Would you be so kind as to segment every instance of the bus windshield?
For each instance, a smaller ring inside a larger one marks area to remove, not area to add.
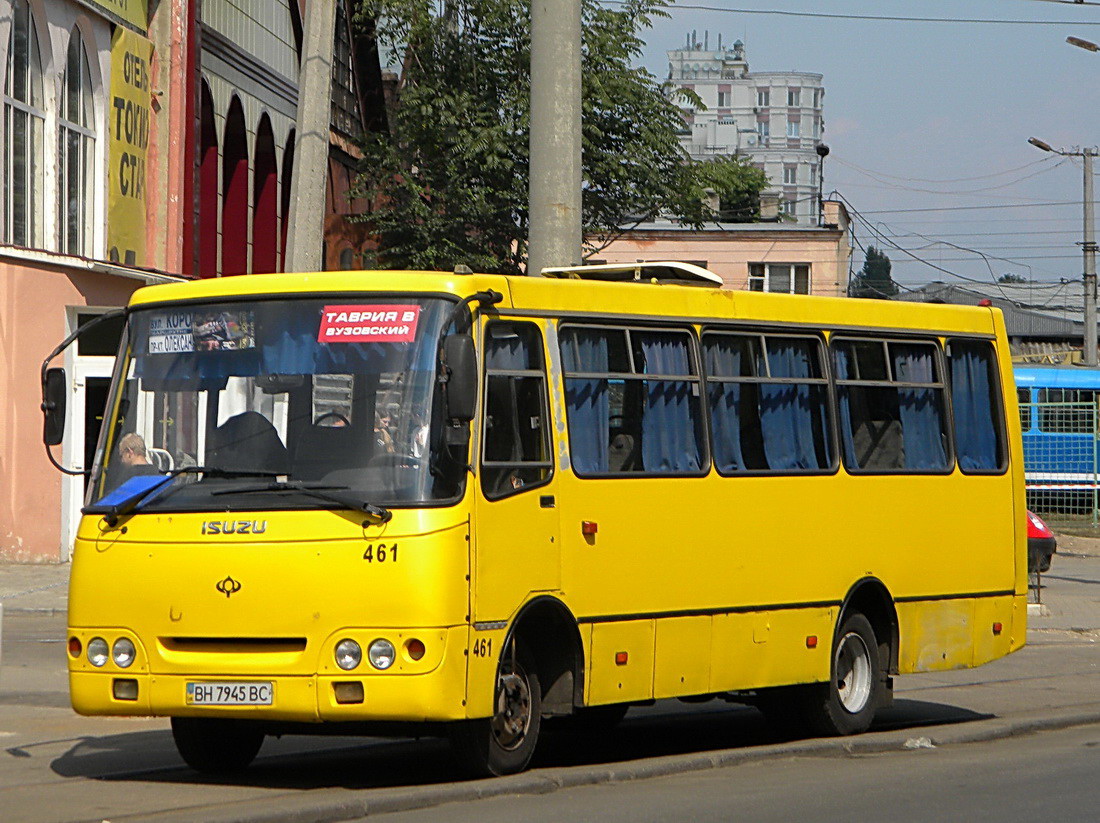
[[[274,299],[245,302],[192,303],[135,309],[130,316],[108,412],[110,424],[103,427],[86,503],[91,512],[140,487],[166,487],[142,503],[142,510],[167,511],[334,508],[332,500],[311,491],[337,492],[379,505],[411,505],[454,498],[460,491],[461,475],[432,469],[441,452],[441,411],[436,396],[436,358],[440,333],[453,303],[442,298],[345,296]],[[152,476],[177,475],[161,483]]]

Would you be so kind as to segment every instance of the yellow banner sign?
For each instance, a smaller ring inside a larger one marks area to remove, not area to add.
[[[146,165],[150,132],[150,63],[153,47],[149,40],[122,27],[116,27],[112,43],[110,94],[110,104],[108,114],[109,134],[108,211],[107,242],[109,260],[130,265],[146,265]]]
[[[144,32],[148,27],[148,0],[80,0],[86,5],[104,10]]]

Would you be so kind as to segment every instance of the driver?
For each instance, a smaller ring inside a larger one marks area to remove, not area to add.
[[[152,464],[149,459],[144,439],[138,433],[129,433],[120,439],[118,447],[119,457],[122,465],[120,473],[120,483],[130,479],[135,476],[159,474],[157,467]]]

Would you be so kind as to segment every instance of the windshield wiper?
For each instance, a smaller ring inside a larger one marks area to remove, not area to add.
[[[131,493],[107,505],[95,504],[84,509],[84,513],[97,514],[104,514],[104,519],[109,527],[114,527],[121,518],[138,510],[143,506],[156,499],[162,499],[183,486],[172,484],[177,477],[188,474],[203,474],[214,477],[230,478],[243,477],[277,477],[279,473],[264,471],[245,471],[199,466],[183,466],[171,470],[163,475],[152,475],[146,476],[151,482],[136,489]],[[103,497],[109,500],[118,490]]]
[[[355,496],[342,493],[350,491],[348,486],[310,483],[299,481],[276,481],[269,483],[229,487],[210,492],[212,496],[242,493],[283,492],[291,492],[314,498],[349,509],[360,511],[375,519],[379,523],[387,523],[392,517],[392,513],[386,508],[363,500]]]

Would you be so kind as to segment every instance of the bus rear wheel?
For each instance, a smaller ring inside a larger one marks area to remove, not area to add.
[[[506,651],[499,665],[492,717],[458,723],[451,731],[452,748],[463,771],[474,777],[500,776],[521,772],[527,767],[535,750],[541,726],[541,689],[533,659],[521,644],[512,653]]]
[[[855,612],[845,619],[834,639],[830,681],[809,687],[804,695],[803,714],[810,730],[819,736],[842,736],[860,733],[869,729],[881,699],[886,680],[879,654],[879,646],[872,626],[864,615]]]
[[[253,761],[263,742],[264,734],[245,723],[226,719],[173,717],[171,723],[173,736],[178,752],[189,767],[206,774],[229,774],[242,771]]]

